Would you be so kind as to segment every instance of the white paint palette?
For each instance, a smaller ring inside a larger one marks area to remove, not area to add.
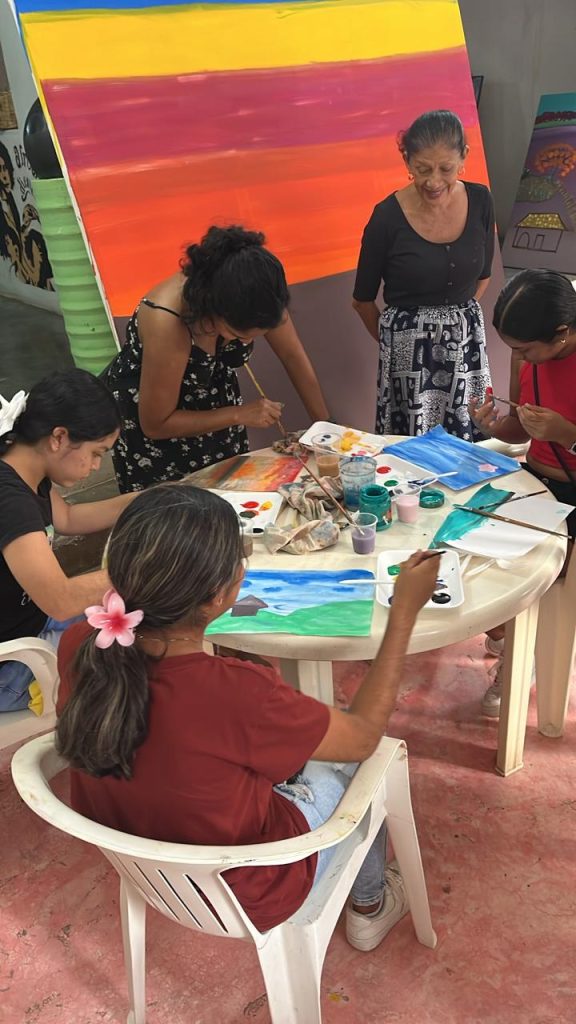
[[[448,550],[441,554],[436,587],[431,599],[423,606],[438,611],[446,611],[459,606],[464,602],[464,593],[458,552]],[[414,552],[410,550],[387,550],[381,552],[377,561],[377,567],[376,578],[380,580],[390,579],[390,583],[379,584],[376,589],[376,600],[387,609],[393,601],[395,582],[398,564],[409,558]]]
[[[218,491],[213,491],[227,501],[233,507],[241,521],[251,522],[254,534],[262,534],[266,526],[275,522],[284,502],[283,496],[276,492],[248,492]]]
[[[376,484],[388,487],[392,493],[400,493],[407,483],[418,480],[429,480],[433,479],[433,474],[419,466],[392,455],[385,454],[376,456],[377,467],[375,480]]]
[[[300,439],[301,444],[311,448],[320,447],[342,456],[362,455],[369,456],[375,456],[381,452],[386,442],[383,436],[368,433],[348,427],[324,421],[317,421],[310,427]]]

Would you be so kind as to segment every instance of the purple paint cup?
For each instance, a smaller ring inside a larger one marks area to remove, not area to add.
[[[358,512],[353,516],[355,525],[351,529],[352,544],[355,553],[360,554],[370,554],[374,552],[376,539],[376,531],[378,520],[376,516],[370,513]]]

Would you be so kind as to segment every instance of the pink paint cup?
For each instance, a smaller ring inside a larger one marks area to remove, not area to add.
[[[419,493],[414,494],[403,494],[396,496],[395,503],[399,521],[409,524],[415,524],[419,515]]]

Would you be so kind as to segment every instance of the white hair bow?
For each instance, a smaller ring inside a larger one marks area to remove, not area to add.
[[[0,395],[0,436],[4,435],[12,430],[15,422],[25,409],[28,395],[23,390],[19,390],[9,402]]]

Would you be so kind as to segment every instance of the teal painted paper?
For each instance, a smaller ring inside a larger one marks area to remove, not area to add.
[[[456,509],[449,513],[444,522],[435,535],[429,546],[432,550],[452,541],[459,540],[468,533],[484,525],[485,521],[482,517],[460,509]],[[492,507],[487,511],[496,511],[499,506],[506,502],[513,492],[495,488],[491,484],[487,484],[473,494],[466,502],[468,507],[477,508],[489,505]]]

